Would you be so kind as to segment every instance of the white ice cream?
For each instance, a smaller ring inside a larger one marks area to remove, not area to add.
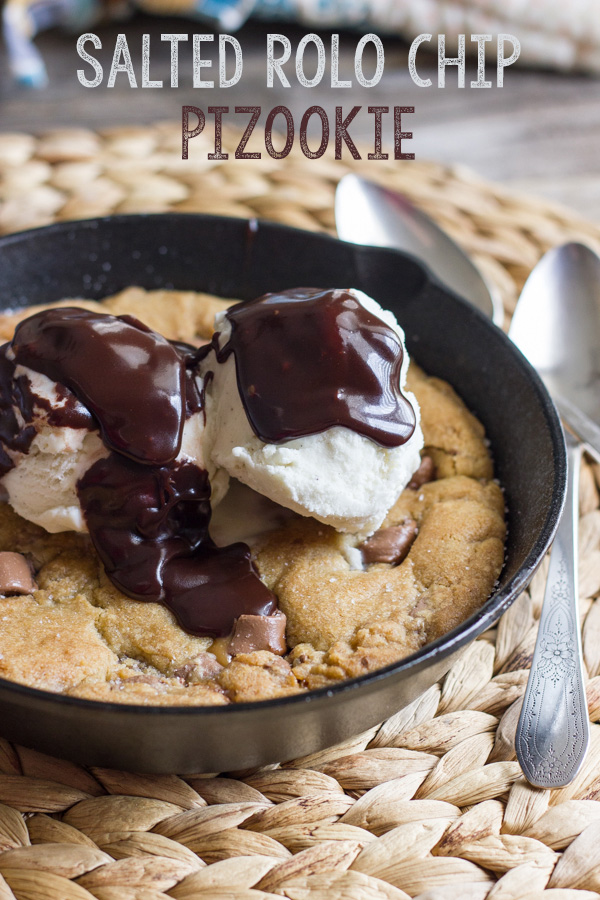
[[[1,480],[11,505],[19,515],[53,533],[64,531],[87,532],[87,527],[79,504],[76,487],[78,481],[91,466],[110,452],[103,442],[98,431],[90,431],[84,428],[57,427],[48,422],[47,412],[41,407],[36,407],[36,416],[33,423],[38,431],[27,454],[7,451],[16,465]],[[185,421],[179,460],[191,462],[202,468],[207,467],[203,452],[204,413],[197,413]],[[66,401],[57,394],[56,382],[24,366],[16,366],[15,377],[26,376],[35,395],[49,402],[54,409],[59,409]],[[228,478],[227,472],[216,473],[208,462],[209,475],[211,479],[213,506],[219,501],[227,490]],[[21,413],[15,408],[18,418]]]
[[[405,351],[401,374],[401,389],[415,410],[418,423],[411,438],[398,448],[385,448],[347,428],[335,427],[321,433],[277,444],[265,444],[253,432],[239,395],[233,354],[222,364],[218,364],[213,351],[203,362],[202,373],[213,372],[206,389],[206,413],[205,452],[212,464],[271,500],[304,516],[310,516],[341,531],[365,536],[376,530],[420,463],[420,451],[423,446],[419,407],[415,397],[404,389],[409,358]],[[353,294],[366,309],[394,329],[404,346],[404,335],[391,312],[384,310],[373,299],[354,289]],[[225,313],[218,313],[215,324],[221,348],[227,343],[232,329]]]
[[[252,490],[235,479],[231,479],[227,494],[214,511],[209,526],[210,536],[218,546],[223,547],[236,542],[243,542],[253,547],[269,532],[282,526],[294,516],[293,512],[273,502],[266,497]]]
[[[405,351],[399,385],[416,412],[417,425],[411,439],[397,448],[386,448],[347,428],[334,427],[324,432],[278,444],[264,443],[254,434],[239,396],[233,353],[224,364],[218,364],[213,351],[204,361],[198,379],[200,388],[205,372],[213,372],[205,393],[205,411],[194,415],[185,422],[179,460],[190,462],[208,470],[212,488],[211,506],[216,507],[228,490],[230,476],[279,506],[250,503],[258,518],[244,515],[245,504],[235,491],[211,527],[218,544],[229,537],[231,513],[247,520],[241,531],[257,534],[264,530],[265,510],[268,525],[278,507],[314,518],[343,532],[362,537],[376,530],[420,463],[420,453],[423,443],[418,402],[404,387],[409,358]],[[109,452],[97,431],[51,425],[42,404],[37,408],[34,423],[37,433],[27,454],[7,450],[16,466],[0,480],[16,513],[51,532],[88,530],[78,500],[76,486],[83,474]],[[57,410],[66,402],[52,380],[25,367],[16,366],[15,377],[25,376],[30,380],[32,393]],[[394,329],[404,346],[404,335],[393,314],[356,289],[351,292],[364,307]],[[227,343],[232,328],[224,312],[215,317],[221,347]]]

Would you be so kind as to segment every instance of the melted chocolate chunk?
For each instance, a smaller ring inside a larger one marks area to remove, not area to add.
[[[418,526],[415,520],[407,519],[399,525],[383,528],[377,531],[360,546],[364,564],[385,563],[399,565],[406,557],[418,533]]]
[[[0,595],[21,595],[30,594],[38,588],[33,576],[32,569],[26,557],[19,553],[7,551],[1,551],[0,556]]]
[[[185,413],[185,366],[181,354],[168,341],[131,316],[114,317],[74,308],[62,308],[42,312],[30,317],[17,326],[12,344],[16,362],[43,374],[68,388],[98,421],[103,439],[109,448],[144,464],[164,465],[174,460],[179,451]]]
[[[278,655],[285,655],[287,648],[285,636],[286,622],[286,616],[278,610],[274,615],[262,616],[244,615],[240,616],[236,623],[233,634],[228,646],[228,652],[232,656],[266,650]]]
[[[335,426],[346,427],[386,447],[396,447],[406,442],[413,434],[416,423],[414,409],[400,391],[400,376],[403,357],[402,343],[395,331],[368,310],[348,291],[305,288],[271,294],[231,307],[226,314],[232,326],[231,336],[225,347],[216,350],[219,363],[234,353],[240,397],[253,430],[264,443],[277,443],[321,432]]]
[[[219,549],[208,536],[210,486],[207,473],[188,463],[177,463],[164,467],[144,467],[112,452],[110,457],[97,461],[78,483],[78,494],[92,540],[111,580],[124,593],[136,600],[162,602],[173,612],[181,626],[191,634],[221,636],[231,633],[233,622],[243,615],[272,615],[276,610],[276,598],[260,580],[253,565],[248,547],[241,542]]]

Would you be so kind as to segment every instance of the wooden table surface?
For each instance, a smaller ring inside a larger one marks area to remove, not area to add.
[[[600,82],[594,78],[513,67],[505,71],[505,87],[482,90],[456,88],[456,70],[448,69],[446,89],[437,88],[435,58],[423,56],[419,71],[422,77],[433,77],[434,86],[420,89],[410,79],[407,63],[408,46],[399,41],[386,39],[386,69],[379,86],[368,90],[355,85],[351,90],[300,87],[294,77],[290,89],[265,87],[266,31],[279,31],[289,35],[294,48],[305,31],[280,22],[273,24],[251,23],[236,34],[244,51],[244,73],[241,83],[231,89],[193,90],[190,42],[181,45],[179,89],[169,86],[169,45],[160,42],[160,33],[175,32],[192,33],[206,30],[201,24],[179,19],[138,17],[125,23],[95,28],[104,43],[98,56],[108,70],[117,32],[126,32],[139,82],[142,33],[151,33],[151,78],[165,80],[164,89],[131,89],[124,74],[119,76],[115,88],[86,89],[78,82],[75,71],[83,66],[75,50],[76,38],[53,30],[36,39],[48,66],[49,87],[37,92],[17,87],[9,77],[5,52],[0,50],[0,131],[40,132],[57,127],[77,125],[99,128],[113,125],[140,124],[167,119],[179,119],[183,103],[205,108],[211,105],[261,105],[265,111],[280,103],[290,107],[297,122],[308,105],[320,104],[331,114],[336,104],[348,109],[353,105],[414,105],[416,113],[408,118],[415,138],[405,146],[419,158],[468,165],[485,177],[556,200],[600,222]],[[357,35],[343,34],[340,77],[350,77]],[[354,139],[372,142],[372,117],[365,112],[351,127]],[[467,86],[475,74],[472,60],[467,67]],[[327,47],[330,35],[323,35]]]

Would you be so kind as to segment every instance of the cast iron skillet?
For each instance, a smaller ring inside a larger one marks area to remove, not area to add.
[[[101,298],[130,285],[198,290],[248,300],[269,291],[300,286],[360,288],[394,311],[405,330],[409,353],[430,373],[450,381],[485,426],[494,454],[497,475],[505,490],[509,525],[505,565],[496,591],[483,607],[461,626],[398,664],[330,688],[278,700],[211,708],[154,708],[113,704],[65,697],[0,680],[0,734],[15,742],[82,763],[151,772],[228,771],[304,755],[347,738],[379,722],[414,699],[447,672],[458,651],[496,621],[529,582],[552,539],[563,502],[566,471],[565,451],[557,414],[538,376],[505,336],[483,316],[440,285],[415,259],[395,251],[349,245],[328,237],[270,224],[207,216],[166,214],[147,216],[126,216],[61,224],[0,239],[0,307],[13,308],[70,297]]]

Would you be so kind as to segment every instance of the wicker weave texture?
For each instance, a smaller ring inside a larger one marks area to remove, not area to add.
[[[286,898],[290,900],[406,900],[584,900],[600,896],[600,725],[592,724],[591,749],[581,772],[571,786],[550,792],[532,788],[523,780],[514,752],[514,734],[533,649],[545,578],[545,567],[495,628],[471,645],[441,683],[381,725],[343,745],[288,764],[224,776],[144,776],[100,769],[88,770],[0,741],[0,900],[188,900]],[[27,135],[0,135],[0,229],[5,232],[65,219],[119,212],[178,210],[265,217],[306,228],[332,231],[334,186],[345,171],[360,171],[402,190],[458,239],[501,290],[509,312],[529,270],[547,247],[572,238],[600,248],[600,228],[541,201],[512,194],[461,169],[422,163],[338,163],[291,158],[286,161],[208,162],[206,145],[196,145],[187,164],[181,161],[177,126],[105,132],[62,131],[38,139]],[[593,723],[600,721],[600,567],[600,467],[587,460],[582,468],[580,510],[580,593],[589,711]]]
[[[169,122],[145,128],[117,128],[98,133],[79,129],[60,130],[38,138],[27,134],[0,134],[0,233],[7,233],[59,221],[120,213],[179,211],[266,218],[293,226],[334,233],[333,197],[337,181],[348,171],[357,172],[404,192],[458,241],[500,291],[510,315],[525,278],[542,253],[554,245],[569,240],[581,240],[600,250],[600,226],[583,220],[566,209],[532,197],[517,194],[483,180],[462,166],[449,167],[427,162],[355,161],[349,158],[336,163],[329,155],[314,161],[294,152],[285,160],[272,160],[264,152],[261,160],[233,160],[240,135],[224,131],[223,148],[231,157],[223,162],[208,160],[212,140],[203,134],[189,143],[190,159],[182,161],[180,127]]]

